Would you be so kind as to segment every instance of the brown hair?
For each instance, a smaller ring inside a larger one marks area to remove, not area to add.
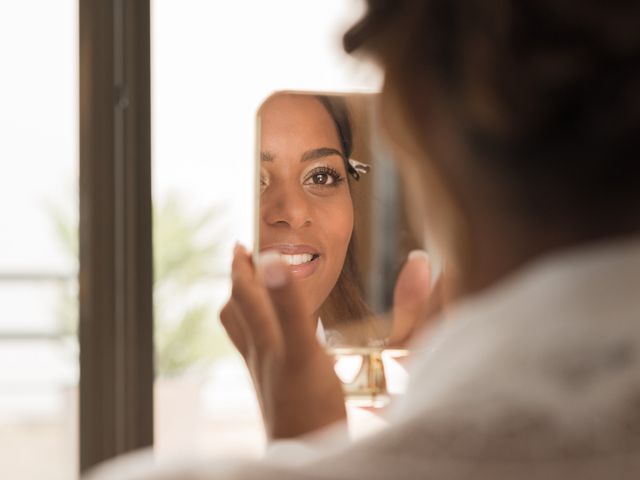
[[[402,111],[414,126],[422,124],[429,101],[426,85],[434,85],[473,157],[469,167],[474,174],[485,176],[513,199],[509,205],[523,218],[548,226],[559,226],[592,236],[640,229],[640,34],[640,3],[627,1],[569,0],[369,0],[367,14],[343,36],[346,51],[359,49],[371,54],[383,65],[388,81],[394,85]]]
[[[363,298],[359,281],[357,255],[355,250],[356,236],[355,226],[347,250],[344,264],[336,284],[321,307],[319,314],[325,328],[333,328],[343,323],[358,320],[363,320],[370,317],[371,313]],[[350,166],[348,162],[353,150],[353,127],[346,103],[342,97],[335,96],[317,95],[316,97],[329,113],[335,125],[338,136],[340,140],[346,172],[350,172]],[[353,188],[353,181],[348,173],[347,178],[350,190]]]

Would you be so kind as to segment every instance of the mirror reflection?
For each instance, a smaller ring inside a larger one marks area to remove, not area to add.
[[[288,264],[295,279],[299,284],[313,315],[308,321],[317,322],[320,340],[331,346],[351,345],[378,346],[384,341],[388,324],[385,318],[393,303],[393,290],[399,270],[411,249],[423,248],[423,240],[409,229],[400,178],[377,124],[378,96],[370,94],[340,95],[284,92],[272,95],[263,104],[258,113],[260,194],[258,228],[259,251],[277,251]]]

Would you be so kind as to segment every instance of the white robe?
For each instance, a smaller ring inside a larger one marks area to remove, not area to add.
[[[350,442],[340,427],[301,440],[280,442],[263,461],[255,463],[219,462],[186,462],[182,464],[154,465],[149,455],[136,455],[100,468],[91,479],[149,480],[154,479],[349,479],[475,479],[640,479],[640,238],[555,253],[531,263],[498,284],[451,309],[439,330],[414,342],[409,388],[403,400],[393,408],[389,427],[361,441]]]

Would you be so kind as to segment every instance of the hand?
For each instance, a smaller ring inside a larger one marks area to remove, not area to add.
[[[377,332],[385,337],[388,346],[401,348],[406,347],[416,334],[426,331],[435,325],[436,314],[442,310],[441,292],[442,284],[441,278],[431,289],[431,265],[427,252],[416,250],[410,253],[398,276],[394,290],[394,305],[391,314],[391,325],[383,318],[371,318],[369,322],[379,325],[381,321],[387,327],[374,327],[372,331]],[[371,330],[366,328],[362,330],[356,325],[347,329],[345,337],[350,341],[357,343],[363,341]],[[410,357],[401,356],[394,359],[398,366],[402,366],[406,364]],[[374,414],[384,414],[384,409],[369,407],[360,407]]]
[[[220,314],[221,322],[232,341],[243,357],[251,374],[261,408],[268,437],[272,439],[294,437],[310,432],[346,418],[346,414],[341,384],[334,371],[332,360],[318,343],[315,335],[316,323],[293,282],[288,268],[276,254],[264,254],[255,270],[248,252],[242,247],[236,246],[232,268],[232,295]]]
[[[431,282],[431,264],[427,253],[421,250],[414,250],[409,255],[399,274],[394,291],[393,321],[387,344],[394,346],[406,345],[416,332],[420,332],[432,326],[435,315],[442,310],[442,289],[443,283],[440,279],[432,289]]]

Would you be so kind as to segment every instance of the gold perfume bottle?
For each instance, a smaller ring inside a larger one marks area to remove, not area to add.
[[[404,349],[386,349],[382,347],[327,347],[327,352],[334,357],[334,368],[342,383],[346,403],[353,406],[379,408],[386,406],[390,401],[390,395],[387,385],[387,373],[384,365],[390,359],[408,355],[408,351]]]

